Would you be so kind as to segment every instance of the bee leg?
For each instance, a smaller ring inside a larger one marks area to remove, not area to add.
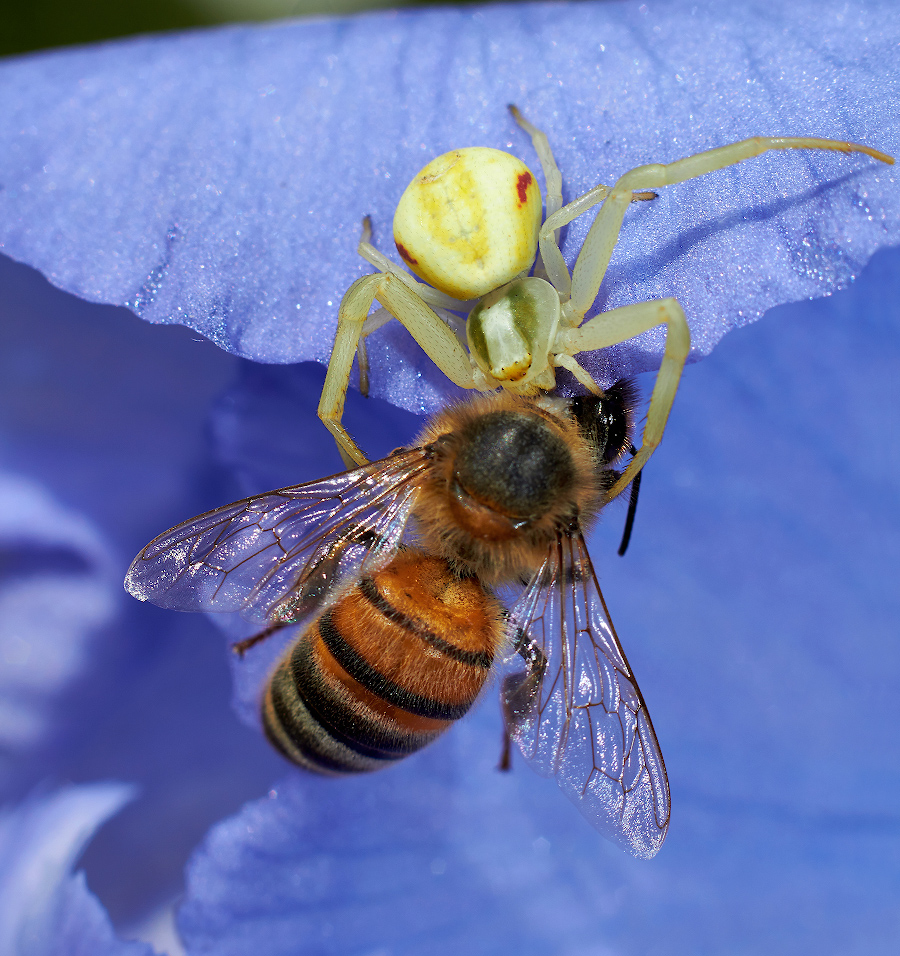
[[[379,543],[378,534],[371,528],[360,522],[348,527],[346,532],[323,548],[320,554],[311,558],[304,572],[285,596],[273,609],[271,613],[278,620],[262,635],[266,636],[275,628],[296,624],[318,609],[342,577],[341,564],[348,561],[353,564],[353,555],[347,556],[352,547],[362,547],[370,550]],[[250,638],[250,647],[262,638]],[[347,573],[346,566],[343,573]]]
[[[508,727],[504,721],[502,749],[501,754],[497,769],[502,772],[509,772],[511,769],[511,744],[512,740]]]
[[[238,642],[232,643],[232,651],[236,653],[239,657],[243,657],[246,651],[257,644],[265,640],[277,631],[288,625],[288,622],[279,622],[269,626],[257,634]]]
[[[511,742],[516,726],[524,721],[531,713],[538,698],[540,689],[548,664],[546,656],[535,640],[525,631],[520,631],[514,650],[522,657],[526,665],[525,670],[507,675],[503,680],[501,692],[501,705],[504,727],[504,742],[498,769],[507,772],[511,767]]]

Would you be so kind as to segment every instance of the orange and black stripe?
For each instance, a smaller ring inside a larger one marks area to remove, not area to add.
[[[409,548],[373,576],[365,578],[313,623],[280,663],[270,681],[262,709],[268,737],[283,754],[302,767],[329,775],[376,770],[425,746],[469,710],[487,678],[502,632],[500,607],[475,578],[456,576],[444,560]]]

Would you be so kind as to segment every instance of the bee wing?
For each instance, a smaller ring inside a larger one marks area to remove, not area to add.
[[[561,788],[596,829],[637,857],[654,857],[665,839],[670,813],[670,793],[662,754],[644,701],[612,625],[582,535],[561,536],[510,612],[509,630],[516,648],[507,660],[502,695],[508,727],[527,761],[542,775],[556,777]]]
[[[401,452],[367,466],[320,480],[246,498],[190,519],[156,537],[135,558],[125,578],[125,589],[136,598],[167,608],[188,611],[240,612],[250,622],[293,623],[320,605],[342,585],[366,569],[384,564],[398,548],[415,498],[416,476],[428,465],[422,449]]]

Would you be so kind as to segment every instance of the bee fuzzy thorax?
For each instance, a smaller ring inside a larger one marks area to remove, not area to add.
[[[416,524],[427,549],[444,555],[448,561],[489,583],[508,581],[541,564],[550,543],[564,530],[589,522],[597,511],[602,492],[596,457],[575,419],[564,411],[568,407],[565,401],[545,398],[532,400],[506,393],[498,393],[448,409],[438,416],[418,439],[432,454],[432,466],[421,487],[415,510]]]

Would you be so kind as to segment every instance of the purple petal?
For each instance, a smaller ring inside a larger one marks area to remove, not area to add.
[[[355,254],[361,216],[372,214],[379,246],[389,252],[391,213],[405,184],[425,161],[448,148],[479,144],[509,149],[534,162],[529,143],[504,110],[512,100],[550,134],[571,197],[638,164],[669,160],[756,134],[811,134],[862,141],[892,152],[900,150],[898,75],[900,25],[887,1],[848,5],[841,0],[732,8],[690,0],[657,6],[614,3],[555,4],[395,13],[148,38],[9,61],[0,71],[5,114],[0,120],[0,239],[7,254],[36,266],[61,287],[95,301],[127,304],[148,321],[185,323],[236,354],[266,362],[327,361],[340,296],[365,267]],[[706,354],[727,329],[747,323],[775,304],[829,293],[856,276],[875,248],[900,240],[898,174],[866,158],[806,153],[771,156],[664,191],[652,206],[633,210],[599,303],[603,307],[677,294],[691,319],[696,354]],[[388,328],[373,341],[373,391],[412,411],[432,410],[450,391],[400,329]],[[663,341],[659,330],[590,363],[601,378],[656,367]],[[584,238],[586,223],[569,228],[565,250],[571,262]]]
[[[265,790],[278,769],[278,759],[256,734],[239,726],[230,707],[231,686],[222,638],[202,616],[170,615],[132,600],[122,591],[122,578],[131,558],[160,528],[239,494],[236,484],[216,464],[204,434],[209,405],[241,363],[183,329],[151,327],[123,310],[91,305],[48,286],[38,274],[3,257],[0,268],[0,464],[7,478],[0,486],[0,797],[16,804],[41,781],[119,779],[139,784],[141,796],[103,827],[83,855],[89,882],[117,924],[129,924],[179,891],[184,863],[211,824]]]

